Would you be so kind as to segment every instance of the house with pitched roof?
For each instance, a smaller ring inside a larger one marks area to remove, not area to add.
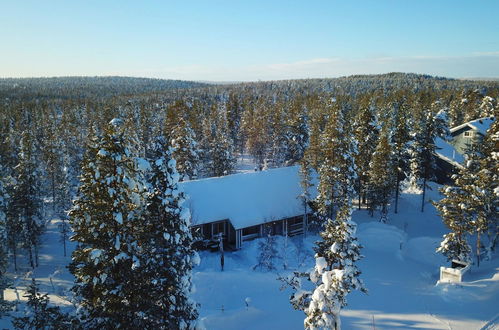
[[[243,246],[244,242],[267,234],[278,235],[296,235],[303,234],[307,227],[306,215],[311,209],[306,208],[302,197],[303,191],[300,183],[299,166],[293,166],[246,173],[243,173],[183,182],[179,183],[188,198],[187,205],[191,211],[191,228],[201,234],[203,241],[206,245],[214,244],[219,236],[222,235],[225,248],[239,249]]]
[[[447,183],[451,175],[461,168],[465,160],[464,156],[467,150],[471,145],[479,143],[482,141],[494,120],[494,117],[485,117],[464,123],[460,125],[450,129],[450,136],[447,141],[440,138],[435,139],[438,172],[437,170],[437,176],[442,183]]]
[[[449,142],[455,149],[459,154],[463,155],[468,147],[473,144],[480,143],[483,139],[494,120],[494,117],[485,117],[470,121],[465,123],[454,128],[450,129],[450,133],[451,137]]]

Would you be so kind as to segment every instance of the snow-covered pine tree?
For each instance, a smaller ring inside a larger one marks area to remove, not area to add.
[[[142,192],[141,181],[138,177],[135,162],[129,150],[129,142],[125,133],[122,120],[114,118],[104,130],[102,136],[91,133],[84,160],[78,195],[69,214],[74,233],[70,240],[77,242],[78,246],[73,253],[69,271],[75,276],[75,285],[71,288],[80,307],[78,315],[84,328],[140,328],[145,315],[142,309],[141,285],[145,285],[136,270],[140,265],[141,247],[137,242],[137,236],[140,232],[142,205]]]
[[[480,187],[480,176],[489,174],[481,170],[481,165],[483,157],[479,146],[473,143],[467,151],[465,155],[465,166],[460,169],[459,173],[453,176],[454,182],[454,186],[444,186],[441,190],[445,197],[441,201],[434,203],[447,227],[451,228],[451,233],[445,235],[441,246],[437,251],[442,253],[450,259],[457,259],[468,262],[470,261],[470,257],[471,249],[466,239],[466,234],[476,233],[477,237],[477,246],[476,250],[477,266],[480,262],[481,248],[481,235],[487,232],[489,224],[489,220],[493,219],[495,213],[492,210],[494,202],[494,193],[490,194],[486,192],[489,189]],[[495,197],[495,204],[497,207],[497,197]]]
[[[257,259],[257,263],[253,269],[259,268],[259,269],[267,271],[272,271],[276,270],[275,262],[278,256],[277,245],[276,237],[272,233],[271,226],[264,226],[264,233],[265,237],[259,242],[259,253]]]
[[[321,137],[321,146],[323,159],[318,170],[319,180],[317,202],[320,214],[332,219],[336,218],[336,213],[340,208],[351,200],[353,192],[353,188],[355,177],[355,171],[354,156],[356,151],[355,142],[351,136],[346,130],[343,111],[337,103],[335,99],[330,99],[326,105],[329,118]]]
[[[269,115],[269,120],[267,123],[269,132],[268,135],[270,139],[270,147],[268,151],[267,159],[265,160],[264,167],[269,167],[274,168],[283,166],[286,160],[286,156],[288,152],[288,147],[286,138],[285,119],[285,115],[283,105],[282,103],[275,103],[272,111]]]
[[[467,241],[466,237],[472,230],[470,207],[467,200],[469,194],[459,185],[464,185],[467,179],[464,168],[456,178],[456,186],[445,186],[441,188],[441,192],[445,197],[439,201],[434,203],[441,216],[444,223],[452,232],[444,235],[444,238],[436,252],[442,253],[449,261],[454,259],[465,262],[471,262],[471,247]]]
[[[452,99],[449,105],[449,109],[448,116],[449,121],[448,124],[450,128],[455,127],[463,123],[464,119],[464,113],[463,108],[461,102],[462,98],[460,96],[457,96],[453,99]]]
[[[268,151],[268,147],[270,139],[267,127],[267,117],[269,112],[268,107],[263,101],[263,99],[259,99],[250,105],[245,111],[242,116],[241,130],[244,136],[246,149],[254,159],[258,166],[263,166],[265,157]]]
[[[493,116],[495,111],[497,112],[497,110],[494,110],[498,108],[497,101],[497,100],[490,96],[484,96],[482,100],[481,99],[480,110],[480,117],[488,117]]]
[[[484,98],[483,91],[484,90],[475,89],[471,90],[464,90],[462,94],[461,102],[461,106],[463,110],[464,114],[464,122],[466,122],[480,118],[481,111],[480,106],[482,102],[480,101]]]
[[[198,174],[199,159],[198,150],[198,144],[196,141],[196,137],[194,132],[187,121],[181,118],[171,133],[171,140],[170,142],[173,149],[173,158],[176,160],[178,173],[181,175],[180,181],[196,179]]]
[[[58,190],[63,189],[67,189],[67,183],[63,181],[64,175],[63,154],[64,150],[60,136],[57,131],[56,125],[59,123],[54,122],[47,126],[43,142],[43,147],[41,152],[44,168],[45,185],[49,188],[47,192],[52,198],[52,211],[55,216],[62,201],[59,201],[59,197],[67,199],[63,194],[57,193]]]
[[[175,128],[178,124],[179,118],[183,118],[188,111],[188,107],[184,99],[178,99],[168,106],[165,110],[165,117],[164,121],[163,134],[167,141],[171,141],[173,132]]]
[[[244,137],[242,133],[241,128],[242,115],[244,112],[244,103],[240,100],[240,96],[233,92],[229,93],[226,108],[227,106],[227,118],[229,133],[230,137],[234,143],[234,147],[236,151],[242,154],[244,150]]]
[[[322,136],[322,148],[324,152],[324,161],[319,171],[319,183],[318,187],[319,195],[316,201],[318,208],[318,216],[325,219],[324,230],[320,233],[322,240],[317,242],[315,250],[316,266],[309,275],[296,273],[294,277],[285,281],[297,291],[290,299],[294,308],[303,310],[307,316],[304,323],[306,329],[340,329],[340,309],[346,305],[346,296],[351,290],[358,289],[362,291],[366,291],[359,277],[360,271],[354,263],[361,258],[360,251],[361,247],[358,243],[355,235],[356,227],[355,223],[351,221],[352,203],[355,179],[354,154],[355,147],[354,143],[345,130],[344,120],[340,108],[336,106],[333,100],[330,105],[329,120]],[[315,286],[313,292],[302,290],[299,277],[305,275]]]
[[[309,215],[311,212],[309,205],[312,199],[311,197],[310,190],[313,186],[312,179],[312,169],[308,157],[303,157],[300,162],[300,168],[299,172],[300,178],[300,182],[303,192],[300,196],[302,200],[303,206],[303,220],[305,227],[304,234],[306,235],[309,229],[310,222]]]
[[[422,189],[422,195],[421,212],[424,212],[426,193],[428,186],[427,182],[434,179],[436,166],[435,161],[435,153],[436,149],[435,142],[435,137],[441,137],[445,139],[448,133],[446,122],[446,113],[443,109],[438,111],[441,106],[440,102],[436,101],[432,105],[430,109],[423,109],[417,115],[414,126],[414,130],[412,134],[413,138],[412,144],[410,148],[410,169],[411,171],[409,181],[411,185]]]
[[[403,110],[407,110],[403,106],[401,101],[399,102],[392,102],[391,107],[392,123],[393,127],[392,140],[391,142],[393,147],[393,165],[395,178],[394,195],[394,213],[398,213],[398,203],[400,191],[400,182],[404,179],[408,164],[409,155],[408,154],[408,142],[410,141],[409,128],[410,124],[407,119],[407,113]]]
[[[303,157],[309,142],[308,112],[308,110],[302,100],[295,100],[291,106],[290,110],[291,114],[286,123],[286,129],[284,135],[285,143],[286,147],[285,162],[286,165],[293,165],[300,161]]]
[[[234,147],[233,142],[230,138],[228,128],[226,116],[225,105],[221,105],[215,109],[213,109],[215,118],[211,124],[211,132],[210,132],[208,148],[209,160],[208,168],[211,176],[221,176],[231,174],[234,169],[236,161],[234,154]]]
[[[385,223],[387,220],[388,208],[392,194],[395,180],[393,170],[393,158],[391,140],[391,133],[387,123],[386,122],[381,131],[378,142],[369,165],[368,175],[369,181],[367,193],[369,208],[372,216],[374,214],[375,210],[380,209],[381,216],[380,221]]]
[[[361,272],[355,263],[363,257],[360,253],[361,246],[357,243],[356,232],[356,225],[351,219],[352,206],[347,204],[340,209],[335,220],[329,219],[324,230],[321,234],[322,241],[317,242],[316,255],[316,265],[310,274],[310,280],[317,286],[310,295],[310,303],[305,310],[307,316],[304,323],[306,329],[334,329],[338,330],[341,328],[340,311],[347,303],[346,297],[349,292],[356,290],[367,292],[362,281],[359,277]]]
[[[67,241],[69,237],[71,230],[68,220],[67,213],[71,206],[71,201],[73,195],[71,189],[71,179],[69,171],[69,167],[64,165],[65,163],[70,161],[66,155],[63,158],[63,162],[62,175],[61,182],[57,185],[56,196],[56,209],[58,210],[58,214],[61,221],[59,224],[58,228],[61,235],[60,240],[63,244],[63,254],[65,258],[67,254]]]
[[[41,294],[34,278],[27,289],[26,294],[24,297],[28,299],[23,317],[15,317],[12,322],[15,329],[23,330],[28,329],[69,329],[76,328],[76,322],[67,315],[61,312],[59,307],[49,306],[50,301],[47,294]]]
[[[10,214],[12,222],[18,222],[18,224],[12,224],[13,227],[21,230],[19,237],[23,248],[27,251],[31,267],[34,268],[38,266],[38,249],[40,242],[39,240],[43,230],[43,225],[41,217],[42,200],[40,194],[40,176],[36,155],[34,138],[30,130],[22,131],[18,159],[18,163],[15,167],[15,183],[12,188],[10,208]]]
[[[310,110],[309,129],[309,139],[307,147],[305,151],[304,158],[307,158],[310,165],[313,169],[318,170],[323,158],[322,150],[321,145],[321,139],[322,129],[325,125],[326,119],[326,114],[320,110],[318,106],[314,105]]]
[[[477,190],[478,195],[476,201],[478,202],[477,211],[477,221],[479,225],[477,229],[477,234],[486,233],[489,241],[486,247],[488,259],[491,259],[493,252],[499,242],[499,221],[498,217],[499,211],[499,119],[499,108],[495,108],[495,120],[488,130],[483,142],[480,146],[482,157],[479,161],[480,167],[477,177]]]
[[[140,297],[143,316],[141,323],[142,327],[148,329],[195,329],[198,313],[196,304],[190,297],[192,289],[191,274],[192,268],[200,262],[197,254],[192,248],[193,239],[189,228],[190,222],[190,213],[188,208],[184,205],[185,197],[178,185],[180,176],[176,169],[176,163],[172,156],[172,150],[167,148],[166,141],[159,137],[154,143],[151,175],[147,197],[147,206],[145,215],[138,231],[139,235],[137,242],[141,247],[141,253],[138,257],[140,263],[137,269],[140,275],[137,281],[142,281]]]
[[[2,165],[0,163],[0,319],[4,312],[10,308],[10,304],[7,303],[4,298],[4,291],[8,286],[8,281],[6,275],[8,264],[8,256],[7,223],[7,219],[6,215],[7,207],[8,196],[5,188],[4,187],[4,173]]]
[[[378,126],[373,109],[369,104],[361,107],[358,115],[354,123],[354,132],[355,138],[358,144],[358,150],[355,156],[355,160],[357,171],[356,189],[358,193],[358,208],[361,209],[361,203],[366,203],[367,194],[369,179],[369,165],[377,143],[379,132]]]

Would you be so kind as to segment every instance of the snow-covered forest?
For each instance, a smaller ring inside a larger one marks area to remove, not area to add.
[[[0,328],[31,329],[139,329],[327,329],[378,328],[495,329],[499,321],[499,256],[497,252],[499,240],[499,123],[499,82],[460,80],[412,74],[392,73],[327,79],[314,79],[228,84],[220,85],[194,82],[120,77],[0,79]],[[298,197],[303,204],[307,227],[305,234],[291,237],[265,232],[236,251],[220,244],[216,252],[194,249],[200,233],[190,230],[191,214],[181,182],[284,167],[299,165],[302,191]],[[450,129],[480,118],[493,118],[481,140],[470,144],[463,156],[464,161],[450,168],[440,165],[438,140],[451,141]],[[471,266],[461,283],[439,283],[439,267],[456,262]]]

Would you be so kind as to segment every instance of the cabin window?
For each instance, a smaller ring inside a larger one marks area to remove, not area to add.
[[[472,136],[472,132],[468,131],[466,131],[465,133],[464,131],[464,136],[467,137],[471,137]]]
[[[287,222],[288,230],[288,234],[289,236],[293,236],[298,234],[302,234],[303,232],[303,217],[293,217],[295,218],[288,219]]]
[[[259,226],[253,226],[251,227],[243,228],[242,233],[243,236],[256,235],[254,234],[259,235],[260,231],[260,230]]]
[[[243,228],[242,231],[242,239],[243,241],[250,240],[256,238],[260,236],[260,226],[253,226],[251,227]]]
[[[212,223],[212,227],[213,231],[212,232],[212,236],[214,236],[219,233],[223,233],[225,235],[226,233],[225,222],[218,222],[216,223]]]

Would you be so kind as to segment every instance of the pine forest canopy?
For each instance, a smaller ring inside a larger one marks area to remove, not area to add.
[[[220,84],[189,81],[114,76],[92,77],[52,77],[30,78],[0,78],[0,98],[16,99],[25,101],[36,100],[75,99],[85,99],[157,93],[163,93],[168,94],[172,91],[176,92],[186,89],[201,89],[203,93],[213,93],[213,88],[217,91],[225,91],[250,88],[259,90],[278,91],[295,91],[295,93],[310,93],[331,92],[342,94],[360,94],[377,90],[392,91],[402,89],[407,89],[415,91],[426,90],[469,89],[498,89],[499,81],[487,80],[462,80],[418,74],[393,72],[379,75],[357,75],[335,78],[287,80]]]

